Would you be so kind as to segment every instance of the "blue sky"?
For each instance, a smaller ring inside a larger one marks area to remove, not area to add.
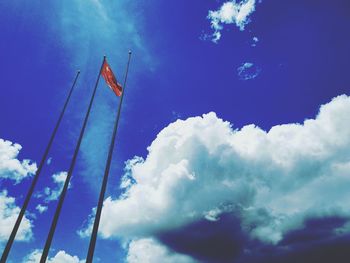
[[[66,0],[35,3],[4,1],[0,3],[0,80],[1,86],[0,121],[0,222],[8,228],[0,228],[0,249],[4,246],[12,223],[30,184],[35,168],[41,157],[77,70],[81,70],[77,85],[50,153],[51,161],[45,166],[26,215],[26,227],[20,240],[13,245],[9,262],[33,262],[43,247],[57,201],[55,196],[59,191],[70,161],[104,54],[119,80],[123,79],[129,48],[133,53],[117,139],[95,255],[95,262],[272,262],[308,262],[319,255],[327,261],[333,252],[340,255],[334,262],[343,262],[341,256],[349,255],[342,247],[349,245],[350,215],[344,207],[348,193],[342,186],[349,183],[350,156],[349,147],[349,99],[350,38],[348,32],[350,25],[350,5],[347,0],[323,1],[255,0],[237,1],[159,1]],[[50,252],[51,262],[77,262],[86,258],[89,239],[87,235],[93,209],[96,205],[118,100],[101,79],[66,200]],[[48,207],[39,213],[38,205]]]

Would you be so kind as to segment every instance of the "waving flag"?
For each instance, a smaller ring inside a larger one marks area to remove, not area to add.
[[[105,59],[102,69],[101,74],[105,80],[107,84],[117,96],[121,96],[122,92],[122,88],[121,84],[118,83],[116,78],[112,71],[111,67],[109,65]]]

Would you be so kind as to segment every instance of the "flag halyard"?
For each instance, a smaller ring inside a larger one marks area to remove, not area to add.
[[[123,89],[120,83],[118,83],[116,78],[111,68],[105,59],[101,72],[101,74],[105,80],[107,84],[111,89],[117,96],[121,96]]]

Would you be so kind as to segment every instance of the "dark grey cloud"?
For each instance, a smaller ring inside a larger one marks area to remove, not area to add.
[[[258,240],[249,238],[240,227],[241,223],[239,220],[231,215],[226,215],[219,221],[213,222],[202,220],[179,229],[158,234],[157,236],[159,241],[173,251],[177,253],[187,255],[200,262],[211,263],[224,263],[228,262],[245,263],[317,263],[341,263],[349,262],[350,254],[350,234],[339,235],[335,230],[346,225],[347,219],[339,217],[331,217],[313,218],[305,222],[305,228],[289,232],[278,244],[274,245],[264,243]]]

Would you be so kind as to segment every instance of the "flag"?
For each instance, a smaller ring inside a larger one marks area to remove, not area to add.
[[[101,74],[105,80],[107,84],[111,89],[117,96],[121,96],[122,92],[122,88],[121,84],[118,83],[116,78],[112,71],[111,67],[109,65],[106,60],[105,60],[102,67]]]

